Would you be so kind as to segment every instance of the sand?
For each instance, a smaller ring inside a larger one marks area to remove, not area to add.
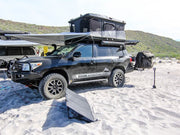
[[[83,85],[72,86],[70,88],[80,95],[86,98],[93,109],[96,117],[98,121],[89,123],[75,119],[68,119],[65,98],[54,100],[49,100],[47,101],[42,99],[37,90],[33,90],[17,83],[15,83],[8,79],[0,78],[0,135],[42,135],[91,135],[180,135],[180,64],[178,64],[176,60],[160,60],[156,59],[156,63],[154,66],[156,69],[156,89],[153,89],[153,69],[147,69],[143,71],[136,71],[126,74],[126,82],[123,88],[113,88],[108,86],[107,83],[94,83]]]

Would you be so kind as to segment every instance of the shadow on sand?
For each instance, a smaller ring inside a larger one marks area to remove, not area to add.
[[[86,124],[87,122],[75,119],[70,119],[69,120],[68,115],[67,107],[65,101],[66,100],[59,102],[55,100],[54,100],[49,111],[47,115],[47,118],[44,124],[43,125],[42,129],[44,130],[42,131],[49,129],[49,128],[58,127],[65,127],[73,123],[77,123]]]
[[[40,95],[38,91],[34,89],[35,90],[33,90],[29,88],[25,88],[23,89],[18,90],[14,90],[7,92],[1,93],[0,91],[0,114],[8,110],[18,108],[31,104],[38,103],[43,101],[43,99]],[[100,83],[96,83],[80,84],[72,86],[71,86],[68,88],[78,93],[83,93],[89,91],[107,90],[112,89],[112,87],[109,87],[107,83],[102,83],[102,82]],[[124,87],[131,88],[135,87],[134,86],[134,85],[125,84]],[[0,85],[2,86],[5,81],[0,81]],[[13,85],[13,82],[12,84],[9,85]],[[10,87],[12,86],[7,86]],[[121,89],[120,87],[119,89]]]
[[[37,90],[33,90],[29,88],[22,88],[24,89],[13,90],[6,93],[0,93],[0,114],[12,109],[20,108],[20,107],[32,104],[39,103],[43,101],[43,98],[42,98]],[[86,124],[87,122],[75,119],[69,119],[66,105],[65,100],[59,102],[56,100],[54,100],[49,111],[47,115],[47,118],[44,124],[43,125],[43,130],[46,130],[53,127],[65,127],[75,122],[76,123]],[[83,93],[89,91],[95,91],[102,90],[106,91],[107,90],[112,89],[112,87],[109,87],[107,83],[90,83],[86,84],[82,84],[71,86],[68,88],[70,89],[77,93]],[[131,88],[135,87],[133,85],[125,84],[124,87]],[[1,86],[3,85],[4,81],[0,81]]]
[[[14,90],[14,87],[9,85],[15,85],[12,83],[5,87],[9,89],[7,90],[1,90],[5,88],[1,88],[0,93],[0,114],[6,112],[8,110],[19,108],[23,106],[29,105],[31,104],[38,103],[42,101],[43,101],[43,100],[38,91],[37,90],[33,90],[27,87],[28,88],[19,88],[18,86],[18,88]],[[5,81],[0,81],[0,86],[4,86],[2,85],[5,84]]]
[[[69,86],[69,90],[70,89],[76,92],[77,93],[81,93],[89,91],[93,91],[104,90],[108,90],[114,88],[110,86],[109,86],[107,82],[95,82],[91,83],[83,84],[72,85],[74,86]],[[129,84],[124,84],[124,86],[122,88],[133,88],[136,86]],[[117,89],[121,90],[121,88],[120,88]]]
[[[56,100],[54,100],[49,111],[47,115],[47,118],[45,122],[42,127],[43,131],[49,129],[49,128],[58,127],[65,127],[73,123],[76,123],[87,124],[87,122],[83,120],[79,120],[74,118],[75,119],[69,119],[68,116],[67,106],[66,105],[65,100],[59,102]],[[109,87],[108,84],[104,83],[88,83],[90,84],[85,84],[70,86],[69,89],[70,89],[77,93],[83,93],[89,91],[107,90],[112,89],[112,87]],[[127,84],[123,86],[129,88],[133,88],[135,86],[133,85],[127,85]]]

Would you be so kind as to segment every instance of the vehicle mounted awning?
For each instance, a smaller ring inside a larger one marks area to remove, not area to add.
[[[20,39],[25,40],[32,42],[35,42],[40,44],[51,45],[53,44],[58,45],[64,45],[65,41],[67,41],[79,38],[82,39],[89,38],[89,40],[97,40],[101,41],[105,40],[105,41],[107,40],[119,42],[124,42],[125,45],[133,44],[137,44],[139,42],[137,41],[131,40],[119,39],[107,37],[105,37],[94,32],[81,33],[69,32],[65,32],[61,33],[47,34],[6,34],[6,36],[11,36],[16,37]]]
[[[23,40],[0,40],[0,46],[32,46],[39,45],[39,43],[36,43]]]

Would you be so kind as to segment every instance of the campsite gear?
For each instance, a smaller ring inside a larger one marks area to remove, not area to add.
[[[88,13],[89,14],[82,15],[76,19],[72,19],[69,21],[70,25],[70,32],[57,33],[45,34],[6,34],[7,37],[14,37],[25,40],[42,44],[47,45],[53,45],[51,44],[60,45],[65,45],[65,44],[84,40],[89,41],[93,40],[94,41],[116,41],[119,46],[119,44],[128,45],[135,45],[140,41],[134,40],[126,40],[126,35],[124,30],[125,28],[125,22],[109,17],[96,14]]]
[[[152,53],[148,52],[139,52],[136,57],[135,69],[141,68],[145,69],[143,68],[152,68],[153,64],[152,63],[152,59],[154,56]]]
[[[70,32],[83,33],[89,32],[95,36],[97,37],[106,38],[112,38],[117,39],[126,40],[125,31],[124,31],[126,22],[122,21],[109,17],[96,14],[88,13],[89,14],[82,15],[79,17],[75,19],[71,19],[69,22],[71,26],[70,28]]]
[[[66,103],[68,110],[68,117],[71,118],[76,118],[81,120],[82,118],[81,116],[84,116],[84,117],[88,119],[83,119],[84,120],[88,122],[92,122],[96,121],[95,116],[94,118],[94,113],[89,104],[87,100],[85,100],[87,99],[83,97],[68,89],[66,89]],[[72,115],[71,117],[72,112],[71,114],[72,111],[73,110],[79,114],[82,115],[80,116],[78,115],[74,116],[76,115]],[[70,110],[71,108],[72,110]]]

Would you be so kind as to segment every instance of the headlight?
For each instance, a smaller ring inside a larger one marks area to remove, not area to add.
[[[30,63],[31,65],[31,70],[33,70],[42,65],[42,62],[37,62],[39,63]]]
[[[30,71],[30,67],[28,63],[23,63],[22,66],[22,71]]]

